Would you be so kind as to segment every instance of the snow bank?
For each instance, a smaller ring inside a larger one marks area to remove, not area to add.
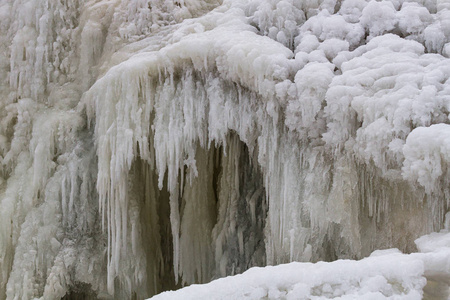
[[[330,263],[320,262],[314,264],[293,262],[289,264],[259,268],[252,268],[242,274],[216,280],[204,285],[193,285],[177,291],[165,292],[151,298],[156,300],[171,299],[299,299],[422,299],[428,295],[426,287],[428,277],[439,281],[441,285],[432,287],[431,295],[438,295],[443,299],[449,295],[450,273],[450,235],[447,231],[424,236],[415,241],[421,253],[403,254],[397,249],[377,250],[368,257],[358,261],[346,260],[338,260]]]

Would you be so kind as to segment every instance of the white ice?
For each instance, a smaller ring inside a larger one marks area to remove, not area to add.
[[[449,216],[450,174],[450,1],[442,0],[399,1],[331,0],[175,0],[64,0],[0,0],[0,299],[56,299],[68,294],[117,299],[144,298],[178,286],[208,282],[213,279],[240,273],[251,267],[297,262],[365,258],[377,249],[397,248],[406,253],[416,252],[415,238],[443,229]],[[418,295],[423,286],[423,262],[428,254],[393,254],[351,262],[337,261],[363,276],[366,268],[381,276],[367,282],[367,292],[390,294],[387,279],[393,257],[412,262],[411,269],[405,268],[409,294]],[[333,265],[319,264],[320,269],[310,286],[324,282]],[[421,250],[436,245],[431,238],[418,243]],[[387,269],[375,269],[377,260],[388,265]],[[327,293],[339,293],[329,284],[323,287]]]

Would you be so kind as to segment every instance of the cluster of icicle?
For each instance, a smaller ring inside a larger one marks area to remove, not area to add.
[[[57,299],[67,295],[123,299],[149,296],[167,289],[242,272],[250,267],[294,261],[315,261],[365,257],[375,249],[396,247],[404,251],[415,251],[414,238],[442,228],[450,202],[450,118],[450,3],[445,1],[305,0],[184,0],[0,0],[0,299]]]

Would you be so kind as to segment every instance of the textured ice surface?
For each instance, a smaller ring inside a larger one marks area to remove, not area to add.
[[[240,273],[253,266],[363,258],[377,249],[397,248],[406,253],[417,251],[414,239],[445,227],[450,197],[450,118],[450,2],[443,0],[400,1],[328,0],[222,0],[133,0],[83,1],[0,0],[0,299],[58,299],[65,295],[88,298],[144,298],[166,290]],[[416,269],[405,275],[418,285],[409,291],[421,291],[422,274]],[[368,260],[348,263],[361,273]],[[425,249],[435,242],[426,238],[418,248]],[[448,286],[436,279],[440,290]]]

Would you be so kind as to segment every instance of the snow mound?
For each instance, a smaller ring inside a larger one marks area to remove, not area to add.
[[[398,249],[379,250],[375,251],[368,257],[358,261],[348,260],[338,260],[333,262],[303,263],[294,262],[282,265],[250,269],[242,274],[219,279],[205,285],[193,285],[177,291],[165,292],[151,298],[155,300],[188,299],[327,299],[422,299],[427,292],[427,281],[429,277],[441,284],[433,286],[433,294],[448,296],[450,280],[450,233],[443,231],[424,236],[416,240],[418,248],[425,253],[402,254]]]

